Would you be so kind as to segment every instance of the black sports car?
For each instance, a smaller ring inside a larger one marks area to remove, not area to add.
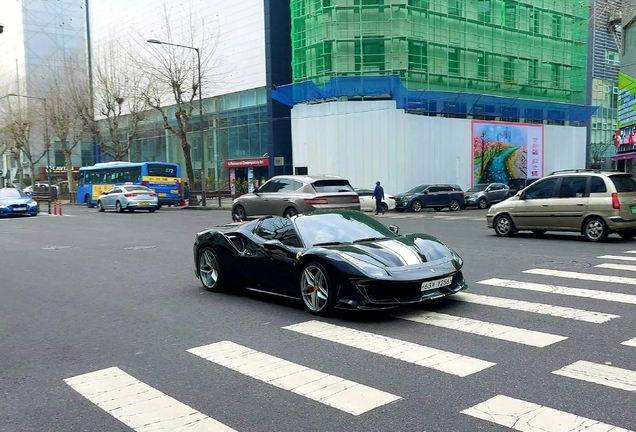
[[[225,286],[240,285],[252,290],[301,299],[309,311],[316,314],[324,314],[335,306],[362,309],[387,308],[416,303],[449,295],[468,288],[462,274],[463,261],[457,253],[434,237],[424,234],[399,235],[397,226],[386,227],[370,216],[354,211],[332,211],[301,214],[290,218],[268,216],[249,222],[240,222],[199,232],[196,236],[194,248],[195,273],[207,291],[216,291]]]

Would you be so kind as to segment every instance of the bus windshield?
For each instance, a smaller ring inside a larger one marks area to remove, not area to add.
[[[148,172],[148,176],[167,177],[177,177],[177,170],[175,165],[161,164],[147,164]]]

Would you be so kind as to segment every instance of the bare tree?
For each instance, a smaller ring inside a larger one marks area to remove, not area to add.
[[[610,142],[599,142],[595,143],[590,143],[590,161],[593,168],[602,168],[603,163],[604,159],[608,157],[611,149],[615,148],[614,143]]]
[[[141,44],[142,57],[137,60],[138,69],[144,71],[145,79],[149,86],[142,92],[146,104],[160,114],[164,128],[172,133],[179,141],[183,153],[187,177],[190,185],[195,185],[192,157],[192,147],[188,135],[191,130],[191,120],[196,107],[196,101],[200,91],[198,79],[199,69],[197,54],[200,55],[200,66],[202,87],[215,83],[214,72],[219,64],[216,55],[219,39],[218,31],[211,31],[204,18],[196,18],[196,13],[191,11],[180,39],[174,43],[182,46],[160,45],[148,45],[144,40]],[[161,42],[173,43],[173,31],[171,26],[174,19],[168,12],[165,2],[163,8],[163,28],[165,33]],[[175,105],[174,118],[176,125],[172,124],[166,105]],[[196,198],[193,193],[190,198],[191,204],[196,204]],[[187,47],[198,48],[197,53]],[[203,122],[203,112],[199,121]],[[204,143],[200,143],[200,148],[203,149]]]

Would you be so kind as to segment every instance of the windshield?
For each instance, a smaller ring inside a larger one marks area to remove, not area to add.
[[[19,189],[9,188],[2,188],[4,189],[0,189],[0,199],[3,198],[15,198],[26,197],[26,195],[23,191]]]
[[[479,184],[467,190],[469,191],[466,192],[480,192],[485,190],[488,186],[487,184]]]
[[[429,187],[431,185],[419,185],[406,192],[407,193],[414,193],[421,192],[425,189]]]
[[[358,240],[376,238],[394,238],[397,236],[383,225],[373,218],[362,213],[330,213],[326,214],[317,214],[301,216],[296,219],[296,223],[297,229],[307,248],[315,245],[329,243],[352,243]]]
[[[344,180],[321,180],[315,181],[312,185],[314,189],[317,193],[342,192],[354,192],[353,188],[347,180]]]
[[[632,174],[626,174],[622,175],[615,175],[610,177],[616,188],[616,192],[636,192],[636,180]]]

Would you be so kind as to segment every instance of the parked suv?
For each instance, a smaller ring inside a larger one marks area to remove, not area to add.
[[[469,207],[477,207],[480,209],[484,209],[491,205],[505,200],[511,196],[510,189],[507,185],[500,183],[492,183],[490,184],[478,184],[466,191],[465,195],[466,205]]]
[[[625,238],[630,239],[636,236],[636,180],[632,174],[618,171],[605,171],[580,169],[555,172],[535,182],[509,199],[491,207],[487,215],[488,228],[493,228],[498,236],[509,236],[520,230],[530,230],[538,236],[548,231],[562,231],[579,232],[590,241],[603,241],[610,233],[616,233]]]
[[[460,209],[466,208],[464,193],[458,185],[442,184],[436,184],[430,185],[424,184],[415,187],[404,193],[395,196],[396,204],[396,210],[402,212],[409,210],[415,212],[419,212],[424,208],[433,208],[437,211],[440,211],[447,206],[452,211],[456,211]]]
[[[234,220],[245,220],[249,217],[268,215],[280,215],[288,217],[318,209],[337,209],[360,210],[360,204],[359,197],[347,179],[334,176],[310,176],[290,175],[273,177],[253,192],[242,195],[233,201],[232,215]]]

